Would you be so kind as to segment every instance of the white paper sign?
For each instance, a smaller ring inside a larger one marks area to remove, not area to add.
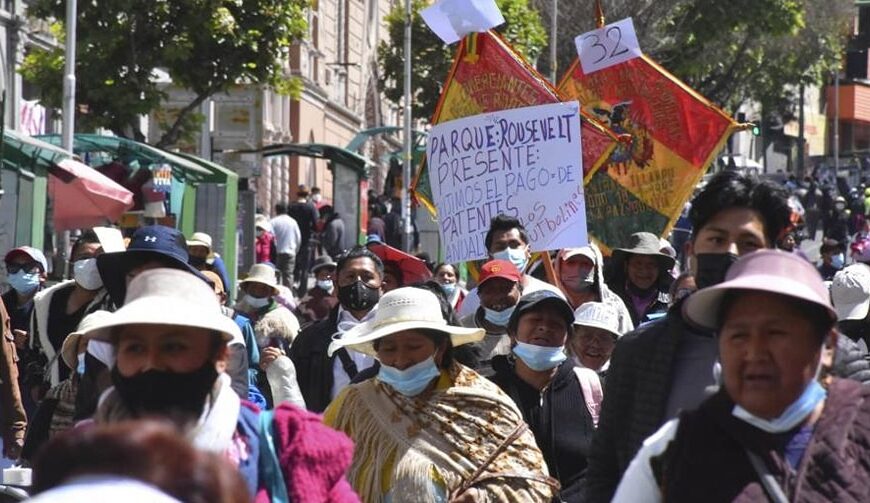
[[[422,18],[432,31],[447,44],[453,44],[470,33],[483,32],[503,24],[505,20],[502,15],[494,0],[443,0],[421,11]]]
[[[587,74],[633,59],[642,55],[631,17],[586,33],[575,38],[575,42],[583,72]]]
[[[433,127],[428,138],[427,157],[432,194],[437,208],[439,229],[446,261],[451,263],[486,258],[484,241],[491,219],[500,213],[518,218],[529,234],[531,250],[539,251],[587,245],[586,216],[583,186],[582,153],[578,101],[500,111],[451,121]]]

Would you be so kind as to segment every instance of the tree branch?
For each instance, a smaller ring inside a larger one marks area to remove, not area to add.
[[[178,140],[182,132],[181,127],[186,116],[195,110],[209,97],[214,93],[209,89],[205,92],[197,94],[195,99],[181,110],[173,123],[170,127],[161,137],[158,141],[155,146],[159,148],[165,148],[174,145]]]

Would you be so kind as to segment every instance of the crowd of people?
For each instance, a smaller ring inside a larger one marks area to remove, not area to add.
[[[125,242],[120,230],[105,227],[83,230],[71,246],[70,280],[48,285],[48,261],[40,250],[22,246],[4,254],[9,288],[2,298],[3,352],[0,367],[3,455],[33,468],[33,492],[47,502],[142,496],[150,501],[448,501],[452,502],[515,501],[867,501],[870,497],[870,382],[870,190],[854,192],[829,197],[811,181],[780,185],[725,171],[710,179],[688,204],[669,241],[642,230],[625,236],[626,246],[605,251],[595,244],[534,254],[522,222],[505,214],[493,217],[484,241],[488,257],[474,267],[432,262],[399,250],[391,210],[373,208],[366,245],[347,244],[341,218],[311,190],[300,185],[297,201],[256,217],[256,263],[233,285],[209,235],[156,226],[139,227]],[[818,264],[808,258],[816,252],[801,239],[820,244]]]

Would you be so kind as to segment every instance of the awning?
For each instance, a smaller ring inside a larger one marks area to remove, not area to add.
[[[61,160],[48,168],[49,175],[48,188],[49,194],[53,201],[53,221],[55,230],[62,230],[91,227],[117,221],[124,212],[133,206],[133,196],[131,192],[85,164],[69,158]]]
[[[14,169],[23,168],[31,170],[36,167],[46,169],[63,159],[70,158],[74,155],[60,147],[6,128],[3,132],[3,164]]]
[[[362,176],[367,176],[367,169],[372,163],[369,159],[361,155],[346,149],[332,145],[316,143],[309,143],[305,144],[276,144],[266,146],[254,152],[261,152],[264,157],[288,155],[296,155],[306,157],[320,158],[349,167]]]
[[[130,166],[137,164],[141,167],[149,167],[150,165],[166,163],[172,167],[174,176],[181,180],[191,180],[197,182],[213,173],[207,169],[175,154],[141,142],[121,137],[90,134],[75,134],[74,138],[73,149],[75,153],[81,156],[98,156],[103,153],[107,158],[106,163],[112,159],[119,159],[123,164]],[[38,138],[54,144],[60,144],[61,140],[60,135],[43,135]]]

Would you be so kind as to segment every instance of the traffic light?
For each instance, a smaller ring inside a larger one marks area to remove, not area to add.
[[[753,123],[751,130],[753,136],[760,136],[761,132],[761,128],[759,124],[755,123]]]

